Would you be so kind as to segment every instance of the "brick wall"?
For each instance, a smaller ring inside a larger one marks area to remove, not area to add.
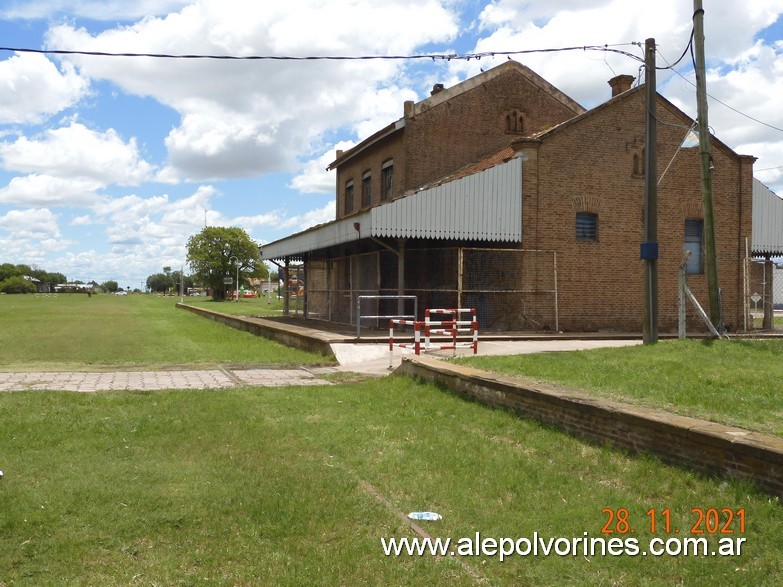
[[[558,293],[561,328],[568,330],[592,330],[607,327],[638,331],[642,325],[644,265],[639,256],[639,246],[643,239],[645,181],[638,164],[644,159],[645,111],[642,93],[633,92],[577,121],[544,136],[541,141],[524,141],[519,145],[528,157],[525,167],[523,226],[525,249],[554,249],[558,252]],[[664,101],[659,102],[658,119],[669,124],[658,126],[658,174],[660,178],[674,156],[674,161],[658,186],[659,296],[660,329],[674,331],[677,326],[678,269],[683,257],[685,219],[703,219],[698,149],[678,149],[691,122]],[[725,321],[735,329],[742,326],[742,263],[744,236],[750,236],[750,158],[741,158],[717,143],[712,146],[715,165],[713,180],[720,283],[722,290]],[[579,241],[575,235],[575,214],[581,210],[598,213],[598,239],[594,242]],[[689,275],[689,286],[708,312],[706,275]],[[689,306],[687,314],[690,329],[705,330],[695,310]],[[744,201],[736,196],[744,190]]]
[[[697,471],[726,477],[751,480],[773,495],[783,496],[783,439],[732,427],[666,413],[524,382],[520,380],[426,358],[404,359],[401,366],[395,373],[411,376],[446,387],[454,393],[486,405],[510,410],[521,416],[555,426],[573,435],[630,452],[656,455],[665,462]]]
[[[404,127],[371,140],[337,168],[337,218],[343,217],[345,181],[354,180],[354,211],[361,209],[363,173],[371,172],[373,206],[380,204],[381,168],[385,161],[394,160],[394,198],[411,189],[421,187],[512,143],[527,156],[523,174],[523,249],[557,250],[559,328],[572,331],[612,330],[639,331],[642,326],[644,265],[639,256],[639,246],[643,239],[645,107],[643,90],[627,92],[581,116],[578,106],[527,69],[510,62],[418,103],[405,105]],[[677,330],[678,273],[683,257],[685,220],[703,219],[699,154],[697,149],[678,150],[691,121],[668,101],[658,99],[658,130],[658,175],[666,174],[658,187],[659,297],[659,326],[662,332]],[[713,184],[718,250],[718,269],[725,323],[734,331],[744,327],[743,272],[744,241],[751,231],[752,157],[740,157],[714,139],[712,150],[714,161]],[[576,212],[594,212],[598,218],[598,239],[592,243],[575,237]],[[689,285],[705,310],[709,313],[706,274],[689,275]],[[687,308],[688,330],[703,332],[706,328],[690,303]],[[539,140],[519,137],[540,131],[545,131]]]
[[[403,138],[403,130],[400,130],[367,147],[359,156],[350,159],[338,167],[336,175],[337,212],[336,217],[340,218],[345,215],[344,194],[346,182],[352,180],[354,187],[354,202],[353,213],[363,208],[361,204],[362,192],[362,177],[366,171],[371,173],[372,199],[371,206],[378,206],[381,202],[381,172],[383,164],[392,159],[394,163],[394,173],[392,197],[400,196],[403,192],[403,180],[406,170],[406,162],[404,157]]]
[[[392,197],[397,197],[408,191],[428,184],[507,146],[521,136],[541,131],[579,114],[584,110],[531,71],[512,61],[414,105],[406,104],[403,128],[379,138],[370,138],[353,156],[337,166],[336,192],[337,196],[337,218],[344,216],[344,193],[346,182],[353,179],[355,211],[360,209],[362,176],[367,170],[372,173],[372,206],[381,204],[381,166],[389,159],[394,159],[394,185]]]
[[[428,183],[503,148],[519,137],[544,130],[578,114],[574,107],[557,99],[549,92],[518,70],[509,68],[507,74],[492,78],[445,101],[428,108],[406,120],[405,137],[405,158],[410,162],[405,179],[405,188],[414,188]],[[522,125],[517,127],[515,132],[508,132],[508,117],[516,113],[522,117]]]

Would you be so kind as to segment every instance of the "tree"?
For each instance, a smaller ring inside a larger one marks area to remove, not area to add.
[[[261,264],[258,246],[243,229],[236,227],[205,227],[201,232],[190,237],[187,244],[187,260],[194,273],[194,280],[212,291],[213,300],[225,300],[225,289],[238,289],[240,283],[229,286],[224,285],[224,278],[234,277],[238,270],[241,284],[243,271],[254,271]]]
[[[187,275],[183,275],[183,273],[177,270],[171,273],[171,278],[173,282],[174,291],[175,295],[178,295],[180,291],[180,287],[183,293],[187,293],[188,289],[193,288],[193,280],[192,276]]]
[[[146,283],[147,288],[152,292],[167,292],[173,285],[173,281],[170,276],[168,276],[162,273],[158,273],[150,276],[147,278]]]
[[[118,282],[113,280],[109,280],[101,284],[101,288],[105,291],[109,293],[113,293],[118,291],[119,287]]]
[[[10,293],[8,294],[17,293],[35,293],[37,289],[34,283],[20,275],[14,275],[0,282],[0,292]]]
[[[20,275],[20,273],[15,264],[7,263],[3,263],[0,267],[0,282],[4,281],[10,277]]]
[[[269,269],[267,265],[262,262],[258,262],[254,268],[249,274],[250,277],[260,279],[266,281],[269,277]]]
[[[44,276],[39,279],[43,282],[49,285],[51,290],[53,291],[55,286],[59,284],[65,283],[68,281],[65,275],[61,273],[50,273],[46,272]]]

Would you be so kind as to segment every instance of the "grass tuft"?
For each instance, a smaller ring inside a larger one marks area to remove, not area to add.
[[[684,340],[661,341],[654,345],[598,349],[564,353],[554,352],[526,355],[473,357],[456,359],[458,363],[570,388],[579,388],[590,394],[776,435],[783,435],[783,339],[764,340],[732,340],[710,341]]]

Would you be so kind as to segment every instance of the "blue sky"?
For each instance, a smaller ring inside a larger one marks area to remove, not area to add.
[[[0,50],[0,262],[24,263],[85,281],[117,280],[122,287],[141,287],[148,275],[185,264],[185,241],[205,225],[242,226],[260,245],[334,218],[334,176],[325,170],[336,149],[349,147],[402,115],[403,101],[424,99],[435,82],[449,86],[505,60],[506,56],[478,60],[288,61],[225,61],[44,55]],[[692,2],[661,0],[649,6],[625,0],[397,0],[296,0],[286,3],[251,0],[0,0],[0,42],[4,47],[111,52],[282,56],[459,54],[621,44],[620,49],[641,56],[645,38],[657,39],[659,67],[675,61],[685,48],[692,27]],[[737,152],[757,156],[756,177],[783,195],[783,0],[704,0],[708,82],[710,125],[717,136]],[[623,55],[594,51],[525,54],[516,57],[584,106],[594,106],[609,98],[608,79],[619,73],[639,74],[639,62]],[[658,72],[659,92],[692,116],[696,115],[692,65],[688,57],[672,71]]]

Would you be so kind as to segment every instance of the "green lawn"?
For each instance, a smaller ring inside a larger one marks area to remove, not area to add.
[[[186,391],[97,393],[17,392],[0,395],[0,585],[613,585],[777,585],[783,583],[783,518],[778,501],[744,483],[716,480],[579,441],[550,428],[458,398],[434,386],[395,376],[327,386]],[[8,296],[0,296],[0,369],[152,368],[166,365],[257,364],[299,364],[324,360],[228,328],[173,306],[179,299],[148,296]],[[690,406],[689,388],[714,397],[709,411],[739,395],[738,406],[728,410],[773,422],[778,414],[780,347],[774,344],[684,342],[624,349],[505,358],[516,373],[594,388],[600,393],[624,380],[624,389],[643,390],[640,400]],[[381,539],[413,537],[411,526],[397,515],[423,509],[443,514],[442,521],[420,523],[433,538],[535,539],[632,538],[646,552],[652,538],[706,537],[711,552],[721,539],[744,539],[740,556],[569,555],[499,556],[384,556]],[[261,300],[235,303],[198,302],[260,316]],[[692,535],[691,528],[709,530],[693,510],[711,510],[722,517],[712,533]],[[649,511],[656,511],[657,533],[651,533]],[[681,390],[666,400],[657,397],[670,388]],[[534,375],[532,365],[548,365],[548,369]],[[737,379],[748,398],[736,393]],[[672,526],[664,531],[666,511]],[[747,524],[741,533],[740,510]]]
[[[238,301],[234,300],[215,302],[210,297],[187,297],[182,300],[186,304],[227,314],[254,316],[281,316],[283,312],[283,300],[279,299],[274,295],[271,299],[267,297],[257,298],[243,298]],[[293,313],[295,302],[291,301],[290,309]]]
[[[592,394],[772,434],[783,435],[783,339],[757,340],[734,339],[717,341],[676,340],[662,341],[654,345],[601,349],[564,353],[553,352],[530,355],[470,357],[456,360],[463,364],[572,388],[582,389]]]
[[[233,329],[175,307],[180,298],[138,294],[123,296],[100,294],[89,297],[83,294],[62,294],[57,296],[13,295],[0,295],[0,370],[14,371],[103,369],[110,368],[156,368],[165,366],[260,365],[297,365],[329,362],[326,358],[286,347],[280,344]],[[251,306],[243,301],[239,303],[211,303],[217,310],[227,306]]]
[[[643,458],[631,458],[602,447],[585,444],[548,428],[460,399],[435,387],[395,377],[327,387],[85,394],[12,392],[0,396],[0,465],[6,474],[0,483],[0,585],[660,585],[777,585],[783,581],[783,519],[778,502],[741,483],[714,481]],[[692,508],[744,510],[746,527],[742,534],[737,519],[721,533],[705,535],[712,550],[720,538],[744,538],[741,556],[562,556],[461,556],[383,556],[382,538],[413,536],[411,528],[395,514],[428,509],[442,514],[442,521],[420,523],[433,538],[535,538],[598,538],[609,520],[606,510],[628,510],[629,529],[610,523],[615,533],[604,538],[635,538],[643,552],[653,535],[647,511],[657,510],[657,537],[665,540],[689,535],[697,517]],[[670,510],[670,533],[664,532],[663,510]]]

